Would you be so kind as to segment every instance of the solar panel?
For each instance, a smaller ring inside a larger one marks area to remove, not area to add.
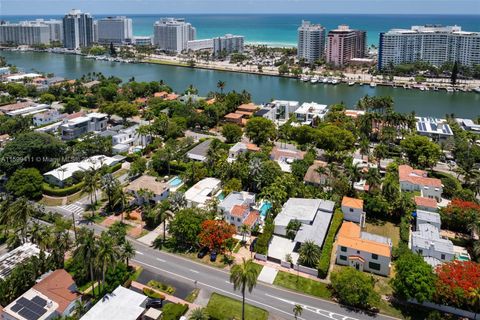
[[[17,313],[26,319],[29,320],[35,320],[39,318],[39,316],[37,316],[37,314],[30,310],[26,308],[24,308]]]
[[[12,306],[11,309],[12,311],[17,312],[23,307],[21,304],[17,303],[14,303],[16,304]]]
[[[31,301],[38,305],[43,307],[46,306],[47,302],[46,300],[38,296],[35,296]]]
[[[43,307],[47,304],[46,300],[36,295],[31,301],[23,297],[19,298],[16,304],[12,307],[12,311],[16,312],[23,317],[28,320],[34,320],[38,319],[48,311]]]

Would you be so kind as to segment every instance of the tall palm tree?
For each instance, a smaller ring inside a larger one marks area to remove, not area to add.
[[[293,310],[294,315],[295,319],[298,319],[299,315],[300,317],[303,311],[303,307],[301,305],[297,304],[295,304]]]
[[[252,259],[246,260],[244,257],[241,264],[236,264],[231,268],[230,275],[230,281],[234,286],[234,290],[240,290],[242,294],[242,320],[245,320],[245,295],[247,290],[251,293],[253,289],[256,285],[258,276],[258,269],[256,269],[254,263]]]
[[[9,215],[13,218],[12,223],[13,221],[14,226],[20,233],[21,238],[24,243],[26,240],[27,232],[27,228],[31,218],[35,215],[36,210],[32,203],[25,197],[21,197],[16,200],[9,208],[10,212]]]
[[[90,208],[92,212],[92,218],[95,216],[94,193],[96,193],[96,182],[94,177],[95,173],[91,171],[86,171],[83,179],[84,185],[82,191],[88,194],[89,194],[90,200]]]
[[[223,95],[223,91],[226,85],[226,83],[224,81],[220,80],[217,83],[217,88],[220,89],[220,90]]]
[[[369,168],[369,169],[366,176],[366,181],[369,187],[369,191],[375,189],[379,188],[381,183],[381,177],[379,172],[377,168]]]
[[[163,223],[163,242],[165,242],[166,238],[166,226],[167,220],[169,220],[174,217],[173,216],[173,212],[170,210],[168,201],[162,201],[161,203],[157,205],[154,209],[156,214],[156,220],[157,218],[160,223]]]
[[[76,319],[80,319],[82,315],[86,313],[87,309],[87,306],[85,302],[81,299],[80,299],[76,301],[74,305],[74,314]]]
[[[240,230],[242,237],[242,242],[244,243],[246,240],[246,235],[248,235],[250,231],[250,227],[248,225],[244,224],[242,224],[240,228]]]
[[[98,249],[96,258],[97,260],[97,264],[101,266],[102,282],[102,289],[105,289],[105,275],[108,268],[116,264],[116,262],[119,257],[119,253],[116,248],[115,243],[112,237],[105,232],[103,232],[100,237],[100,240],[98,244]]]
[[[98,244],[96,241],[93,230],[89,230],[85,228],[79,230],[77,242],[77,246],[74,252],[74,258],[84,262],[88,267],[90,275],[90,279],[92,284],[92,293],[95,297],[94,288],[94,269],[95,261],[97,254]]]
[[[121,254],[124,259],[127,266],[128,268],[129,264],[129,260],[133,258],[134,258],[136,251],[134,247],[130,241],[126,240],[123,244],[121,250]]]
[[[312,240],[308,240],[301,244],[301,246],[299,252],[299,260],[301,264],[307,267],[314,267],[317,265],[318,261],[320,258],[320,253],[321,251],[319,246],[315,244]]]

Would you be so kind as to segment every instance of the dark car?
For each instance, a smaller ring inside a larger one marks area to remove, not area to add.
[[[257,240],[257,238],[256,238],[251,242],[250,247],[251,248],[249,248],[252,253],[255,249],[255,247]]]
[[[216,250],[212,250],[210,254],[210,260],[211,262],[215,262],[217,258],[217,252]]]
[[[207,255],[209,251],[209,248],[208,247],[203,247],[199,252],[198,251],[197,258],[201,259]]]
[[[163,301],[160,299],[155,299],[149,298],[146,304],[146,308],[162,308],[163,304]]]

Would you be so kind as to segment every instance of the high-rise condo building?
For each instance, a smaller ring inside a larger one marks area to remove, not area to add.
[[[223,54],[227,55],[236,52],[241,53],[244,49],[244,36],[233,35],[231,34],[227,34],[224,36],[213,38],[213,52],[214,56],[222,55]]]
[[[336,29],[329,31],[327,39],[326,62],[334,65],[335,66],[342,66],[348,63],[352,58],[361,58],[365,57],[366,51],[366,32],[364,31],[351,29],[346,25],[341,25]]]
[[[25,45],[32,45],[49,44],[51,40],[50,33],[50,28],[48,25],[34,22],[25,21],[25,22],[16,23],[12,24],[8,23],[2,24],[0,26],[0,43],[4,44]]]
[[[87,13],[83,13],[79,10],[71,10],[63,19],[64,47],[68,49],[77,49],[83,47],[90,47],[93,43],[94,35],[93,24],[93,20],[91,15]]]
[[[318,60],[324,57],[326,38],[325,40],[326,35],[325,28],[317,24],[313,24],[309,21],[304,20],[301,25],[298,29],[298,59],[302,59],[308,63],[313,63]]]
[[[469,66],[476,64],[480,64],[480,32],[470,32],[462,31],[460,26],[449,26],[428,25],[424,26],[412,26],[411,29],[394,29],[380,34],[378,64],[378,68],[381,69],[401,64],[419,61],[424,61],[436,66],[440,66],[447,62],[457,62],[462,65]]]
[[[154,45],[160,49],[169,52],[175,52],[179,53],[187,49],[187,42],[191,40],[195,40],[196,34],[196,29],[191,24],[186,22],[185,19],[171,18],[162,18],[154,24]]]
[[[50,29],[50,41],[64,42],[63,41],[63,24],[62,20],[50,19],[51,20],[37,19],[35,21],[31,21],[30,23],[35,24],[41,24],[48,25]]]
[[[132,23],[132,19],[127,18],[124,16],[120,16],[116,17],[109,17],[100,19],[97,21],[98,35],[98,43],[110,44],[108,43],[118,44],[131,43],[133,38]]]

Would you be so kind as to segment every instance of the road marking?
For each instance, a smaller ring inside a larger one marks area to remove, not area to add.
[[[194,269],[190,269],[188,270],[194,273],[199,274],[199,271],[193,270]]]
[[[231,282],[226,280],[225,279],[225,283],[231,284]]]
[[[167,262],[165,260],[158,258],[155,259],[157,260],[164,263]]]
[[[137,250],[136,249],[136,254],[144,255],[144,253]]]

